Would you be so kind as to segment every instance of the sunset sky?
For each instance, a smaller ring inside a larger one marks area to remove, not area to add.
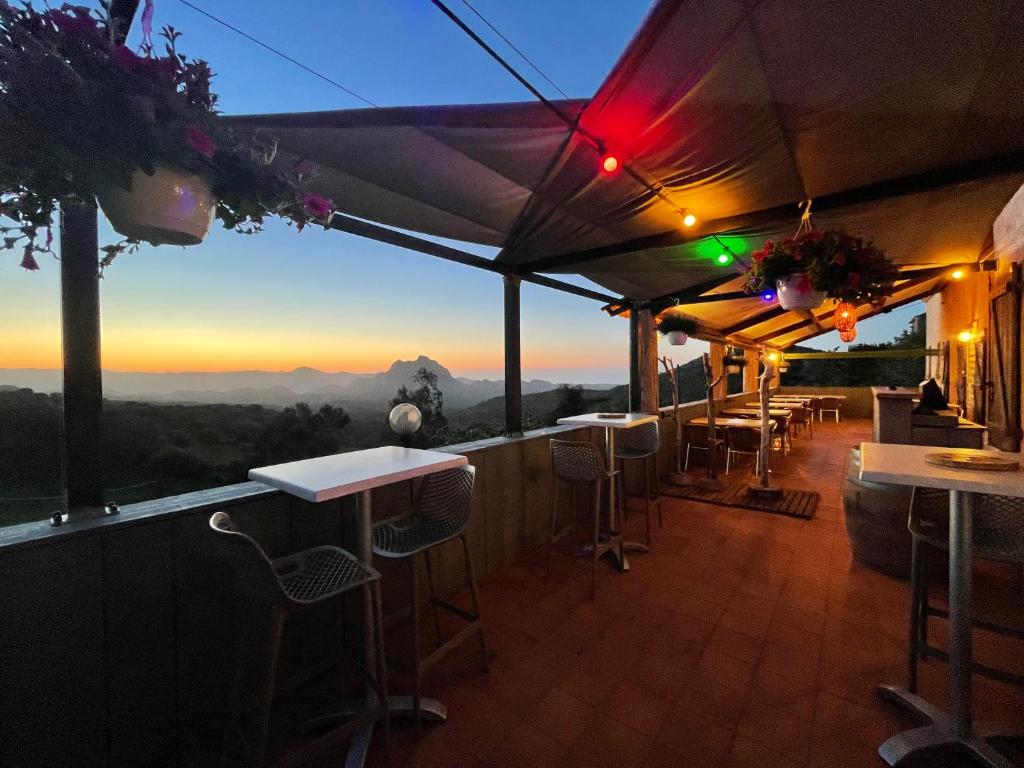
[[[217,229],[200,246],[185,249],[148,247],[117,260],[102,283],[103,365],[107,369],[147,371],[316,368],[370,373],[384,369],[394,361],[428,354],[462,377],[502,377],[502,284],[499,276],[343,234],[310,228],[300,234],[280,222],[272,222],[262,235],[248,237]],[[368,0],[303,2],[301,15],[293,3],[196,0],[199,5],[381,105],[441,104],[527,100],[530,95],[425,0]],[[649,4],[647,0],[591,0],[582,14],[580,3],[563,0],[479,0],[473,4],[526,53],[571,97],[588,97],[597,88],[639,24]],[[230,114],[354,108],[365,105],[219,26],[176,0],[156,0],[156,28],[169,23],[183,33],[178,49],[212,63],[221,110]],[[523,284],[523,377],[582,382],[621,382],[627,379],[627,322],[606,317],[597,302]],[[60,366],[58,263],[42,259],[39,273],[23,273],[17,266],[19,255],[5,254],[0,261],[0,368]],[[859,341],[883,341],[893,337],[922,306],[913,305],[861,325]],[[663,347],[680,363],[699,354],[707,345],[693,342],[682,348]],[[823,349],[840,346],[834,333],[812,342]],[[459,244],[462,248],[490,257],[495,250]],[[117,240],[103,221],[101,242]],[[470,21],[471,11],[456,1],[452,6]],[[558,94],[534,76],[551,97]],[[140,37],[136,24],[130,42]]]

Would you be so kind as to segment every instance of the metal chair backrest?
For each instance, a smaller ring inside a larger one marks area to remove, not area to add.
[[[616,449],[635,456],[644,456],[656,454],[660,447],[660,440],[659,425],[657,420],[619,431],[616,443]]]
[[[684,432],[685,442],[694,447],[703,448],[707,448],[708,438],[708,427],[704,425],[684,424]]]
[[[475,467],[468,465],[427,475],[420,484],[415,503],[413,516],[435,525],[443,525],[449,536],[458,535],[468,523],[472,507],[472,497],[475,479]]]
[[[726,430],[726,438],[729,449],[733,451],[754,453],[760,449],[760,431],[743,427],[728,427]]]
[[[786,408],[791,411],[790,422],[797,424],[807,423],[810,416],[810,410],[802,405],[791,405]]]
[[[974,549],[977,554],[990,559],[1024,564],[1024,499],[990,494],[978,494],[973,511],[972,528]],[[948,547],[949,529],[949,492],[941,489],[914,488],[911,501],[911,510],[908,527],[912,533],[939,547]]]
[[[556,477],[569,482],[584,483],[593,483],[607,476],[604,458],[596,445],[592,442],[551,440],[550,449],[553,471]]]
[[[818,405],[819,409],[829,410],[830,411],[839,409],[841,401],[837,397],[829,396],[818,398]]]
[[[257,542],[247,535],[236,530],[233,522],[227,513],[220,511],[213,514],[209,521],[210,527],[224,545],[224,551],[235,575],[237,584],[246,600],[255,605],[276,607],[285,605],[289,602],[278,578],[273,565]]]

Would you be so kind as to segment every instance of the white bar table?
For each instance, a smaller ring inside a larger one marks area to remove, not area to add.
[[[659,421],[659,415],[636,413],[629,413],[613,418],[605,418],[599,413],[592,413],[558,419],[558,424],[582,427],[596,427],[605,429],[606,449],[606,460],[609,471],[615,468],[615,431],[619,429],[628,429],[639,425]],[[610,528],[616,529],[615,497],[616,493],[615,482],[609,482],[609,506],[608,519]],[[649,547],[639,542],[622,541],[623,551],[629,550],[647,552]],[[624,555],[620,566],[622,570],[629,570],[628,558]],[[614,550],[610,550],[614,556]]]
[[[358,515],[359,537],[356,554],[363,562],[372,563],[372,489],[467,465],[468,461],[464,455],[391,446],[387,446],[252,469],[248,477],[310,502],[319,503],[358,493]],[[347,768],[364,765],[372,734],[372,726],[353,738],[346,763]],[[364,600],[364,631],[363,644],[365,669],[375,669],[371,605]],[[424,697],[421,702],[422,714],[425,718],[440,722],[446,719],[447,711],[443,703]],[[412,696],[388,698],[391,714],[413,714]],[[326,724],[346,712],[317,719],[318,724]]]
[[[879,694],[901,704],[930,721],[929,725],[897,734],[879,746],[879,753],[889,765],[896,766],[917,753],[938,747],[959,745],[966,748],[985,765],[1000,768],[1012,768],[1013,764],[991,747],[986,738],[999,734],[987,728],[975,731],[971,713],[972,691],[972,597],[971,570],[972,548],[972,512],[975,494],[981,493],[1024,498],[1024,472],[964,470],[933,465],[925,460],[926,455],[944,451],[938,447],[865,442],[861,444],[861,480],[949,490],[949,616],[950,630],[949,653],[949,690],[950,710],[947,714],[914,693],[897,686],[879,686]],[[959,453],[990,457],[994,455],[1015,460],[1024,468],[1024,455],[973,449],[954,449]]]

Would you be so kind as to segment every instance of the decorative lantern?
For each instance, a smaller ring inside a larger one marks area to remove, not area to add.
[[[857,321],[856,307],[852,304],[844,301],[837,304],[833,314],[833,320],[834,326],[840,333],[854,331]]]
[[[848,343],[852,342],[856,339],[857,333],[856,328],[852,328],[847,331],[840,331],[839,333],[840,339],[844,342]]]

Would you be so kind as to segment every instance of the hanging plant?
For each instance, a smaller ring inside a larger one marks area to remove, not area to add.
[[[855,303],[869,302],[876,306],[882,306],[889,295],[898,276],[897,268],[874,243],[850,235],[841,230],[825,230],[814,228],[810,221],[810,206],[808,202],[799,228],[794,236],[777,242],[770,240],[752,254],[752,260],[745,272],[747,292],[758,293],[773,286],[777,289],[780,303],[786,309],[809,309],[819,306],[828,298]]]
[[[723,360],[723,364],[725,371],[729,374],[739,374],[746,363],[745,357],[740,351],[731,347],[726,349],[726,354]]]
[[[698,322],[688,317],[670,312],[665,312],[657,320],[657,331],[665,336],[671,345],[683,345],[689,336],[694,335],[698,330]]]
[[[334,203],[304,188],[314,172],[307,162],[275,163],[276,142],[261,135],[242,140],[218,120],[209,64],[177,52],[178,31],[166,26],[160,34],[164,41],[162,56],[149,44],[148,13],[143,15],[145,42],[138,53],[116,43],[105,13],[70,5],[38,12],[29,5],[17,8],[0,1],[0,231],[4,248],[21,250],[25,269],[38,269],[34,254],[51,251],[54,214],[59,205],[99,203],[126,241],[105,247],[104,265],[139,242],[189,244],[201,241],[214,218],[241,233],[259,232],[267,215],[281,215],[301,228],[310,221],[329,222]]]

